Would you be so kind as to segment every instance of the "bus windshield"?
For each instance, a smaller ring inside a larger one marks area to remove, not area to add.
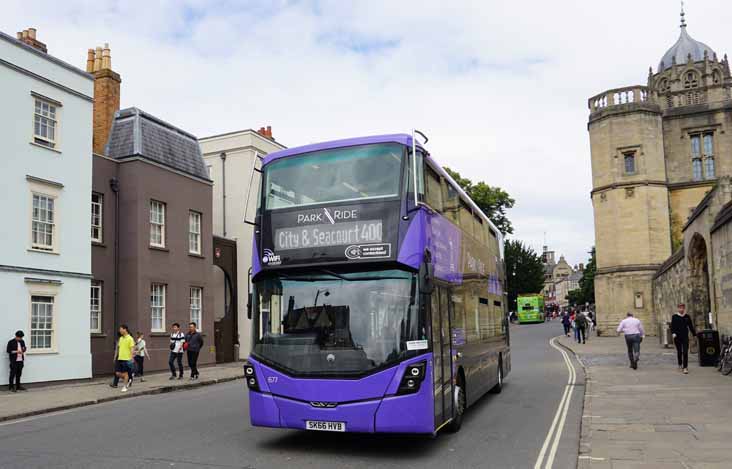
[[[339,148],[300,155],[276,160],[265,167],[265,206],[266,210],[334,202],[344,202],[376,198],[395,197],[399,195],[401,166],[403,158],[404,146],[394,143],[387,143]]]
[[[399,270],[341,273],[319,270],[304,273],[281,275],[265,278],[254,283],[253,355],[294,374],[305,375],[360,375],[415,355],[418,349],[426,349],[427,332],[424,319],[419,317],[417,299],[416,274]]]

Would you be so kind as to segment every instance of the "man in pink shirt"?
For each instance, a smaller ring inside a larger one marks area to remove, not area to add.
[[[645,334],[641,321],[636,318],[634,318],[632,313],[628,312],[626,318],[621,321],[617,329],[617,333],[624,333],[631,368],[637,369],[640,352],[640,345]]]

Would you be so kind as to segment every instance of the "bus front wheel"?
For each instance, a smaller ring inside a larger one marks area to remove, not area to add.
[[[499,358],[497,369],[497,381],[495,385],[490,391],[490,392],[494,394],[498,394],[501,393],[503,384],[502,358]]]
[[[459,378],[454,390],[454,413],[453,418],[448,426],[448,431],[455,433],[459,431],[461,427],[466,407],[466,396],[465,387],[462,378]]]

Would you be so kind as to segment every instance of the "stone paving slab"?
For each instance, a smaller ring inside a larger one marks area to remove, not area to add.
[[[732,377],[721,376],[714,367],[698,367],[695,355],[690,355],[690,372],[687,376],[680,373],[676,365],[675,350],[662,347],[651,337],[642,343],[639,370],[631,370],[628,365],[625,345],[623,337],[591,337],[586,344],[577,344],[572,338],[560,337],[559,343],[575,353],[585,370],[586,382],[578,464],[579,469],[647,469],[656,468],[705,469],[732,468]]]
[[[230,381],[243,378],[243,362],[236,362],[214,366],[198,368],[202,377],[194,382],[186,378],[182,380],[169,380],[169,372],[147,373],[143,383],[137,377],[128,392],[122,394],[121,387],[115,389],[110,387],[111,377],[95,379],[80,383],[64,383],[45,386],[31,386],[28,391],[14,393],[8,392],[6,386],[0,393],[0,421],[7,421],[47,413],[60,411],[122,399],[183,390]]]

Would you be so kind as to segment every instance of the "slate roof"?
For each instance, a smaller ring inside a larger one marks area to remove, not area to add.
[[[140,157],[199,178],[209,180],[208,172],[206,168],[198,141],[196,137],[176,127],[141,110],[133,107],[118,111],[115,115],[106,149],[107,156],[119,160],[135,157]]]
[[[576,270],[568,277],[570,281],[573,281],[578,282],[582,279],[583,275],[583,272],[578,270]]]

